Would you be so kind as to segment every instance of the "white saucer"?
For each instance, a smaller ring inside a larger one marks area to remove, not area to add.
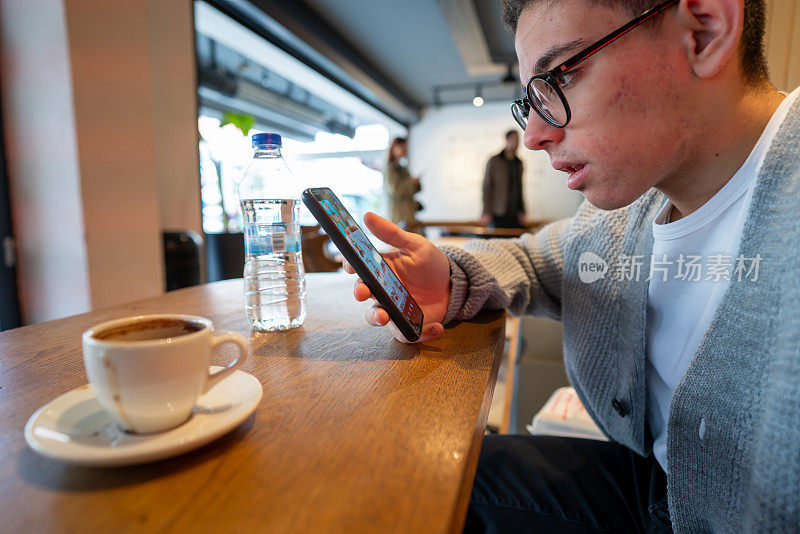
[[[254,411],[262,397],[262,385],[253,375],[237,370],[199,398],[193,413],[189,420],[178,427],[159,433],[136,435],[122,431],[102,409],[90,385],[83,386],[60,396],[38,410],[30,417],[25,428],[25,438],[30,447],[39,453],[52,458],[82,465],[99,466],[120,466],[144,463],[175,456],[198,448],[222,436],[237,427]],[[211,370],[222,369],[212,365]]]

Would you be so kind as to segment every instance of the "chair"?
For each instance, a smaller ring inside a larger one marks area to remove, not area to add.
[[[242,277],[245,260],[243,233],[207,234],[208,278],[209,282]],[[341,268],[341,263],[333,260],[327,253],[327,246],[330,239],[316,224],[315,226],[301,226],[301,238],[304,268],[306,272],[335,272]]]
[[[333,259],[328,252],[327,249],[330,239],[328,235],[318,225],[312,226],[301,226],[301,233],[303,260],[304,266],[306,272],[337,272],[341,267],[341,263]]]

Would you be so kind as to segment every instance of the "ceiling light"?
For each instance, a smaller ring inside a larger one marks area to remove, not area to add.
[[[472,101],[474,106],[477,107],[481,107],[484,103],[484,99],[482,96],[482,88],[480,84],[479,83],[476,87],[476,92],[475,96]]]

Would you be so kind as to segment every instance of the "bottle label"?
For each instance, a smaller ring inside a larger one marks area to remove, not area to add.
[[[245,243],[246,253],[259,255],[264,254],[294,252],[300,252],[300,241],[299,236],[287,233],[285,223],[279,223],[249,225],[245,229]]]
[[[270,234],[271,246],[272,253],[281,253],[286,252],[286,240],[285,223],[279,223],[277,224],[273,224],[272,229],[272,233]]]

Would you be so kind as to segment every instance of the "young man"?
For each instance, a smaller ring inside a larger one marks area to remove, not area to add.
[[[509,130],[505,136],[505,145],[501,152],[491,157],[487,163],[482,187],[483,199],[483,214],[481,219],[484,224],[490,224],[496,228],[523,228],[525,223],[525,211],[522,187],[523,164],[516,154],[519,144],[519,133],[515,130]]]
[[[572,217],[514,241],[490,240],[442,250],[370,213],[364,221],[378,238],[401,249],[387,259],[426,313],[422,341],[438,337],[449,320],[469,318],[483,308],[508,308],[511,312],[545,315],[563,321],[566,372],[586,408],[611,442],[546,437],[492,436],[484,441],[466,523],[467,531],[614,532],[673,530],[680,532],[787,532],[800,530],[800,146],[800,90],[783,96],[769,85],[761,46],[764,24],[764,0],[678,0],[662,3],[634,0],[506,0],[506,19],[513,29],[526,98],[513,106],[515,117],[525,126],[524,143],[528,149],[546,151],[554,167],[567,172],[567,186],[583,191],[586,201]],[[389,323],[386,311],[372,306],[366,320],[379,326]],[[370,298],[367,287],[357,281],[354,293],[357,300]]]

